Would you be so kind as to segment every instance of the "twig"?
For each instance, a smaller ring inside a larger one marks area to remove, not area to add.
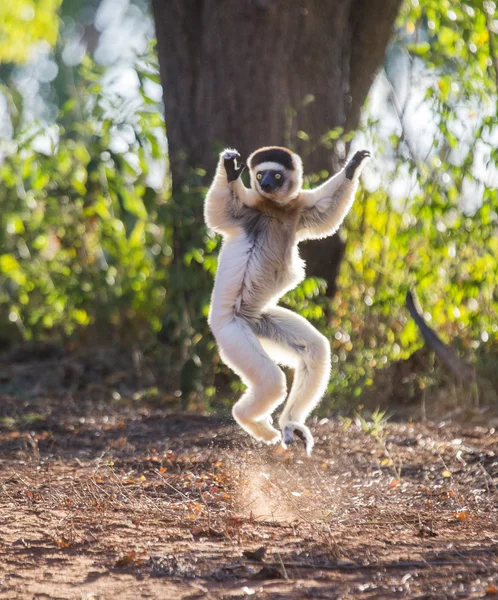
[[[367,570],[394,569],[427,568],[446,566],[477,567],[496,567],[495,563],[441,560],[442,561],[405,561],[386,563],[377,563],[364,565],[353,563],[330,565],[324,565],[308,563],[287,562],[283,563],[272,563],[266,562],[246,561],[252,564],[262,565],[268,567],[294,569],[312,569],[316,571],[323,570],[331,571],[354,570],[369,569]],[[235,568],[233,565],[225,568]]]
[[[280,553],[277,552],[276,554],[277,554],[279,561],[280,565],[282,569],[285,580],[288,580],[289,578],[284,564],[281,557]]]
[[[168,482],[166,480],[159,471],[159,470],[156,469],[155,471],[157,475],[161,478],[164,484],[169,487],[174,491],[182,496],[187,500],[190,500],[190,498],[180,490],[179,490],[172,485]]]

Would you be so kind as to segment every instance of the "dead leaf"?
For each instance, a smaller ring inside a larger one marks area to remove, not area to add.
[[[437,537],[438,535],[434,530],[432,527],[421,524],[416,534],[416,536],[421,538],[432,537]]]
[[[459,511],[452,514],[452,516],[456,517],[457,519],[461,521],[468,520],[470,517],[470,512],[467,510],[461,510],[463,511]]]
[[[194,528],[190,531],[194,537],[213,537],[220,538],[224,537],[224,533],[216,530],[212,528],[203,528],[197,527],[199,528]]]
[[[281,572],[278,568],[274,567],[267,567],[265,566],[259,571],[253,574],[249,579],[256,580],[281,579],[284,578]]]
[[[263,561],[266,551],[266,546],[262,546],[255,551],[247,550],[242,553],[245,557],[251,560],[259,561],[259,562]]]
[[[128,567],[137,563],[137,555],[135,551],[131,551],[126,554],[117,560],[114,566],[118,568]]]

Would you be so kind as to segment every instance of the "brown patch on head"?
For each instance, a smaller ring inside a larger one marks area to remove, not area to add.
[[[249,168],[252,169],[258,165],[265,162],[275,162],[280,164],[287,169],[291,171],[295,169],[293,154],[291,151],[282,147],[272,146],[262,148],[254,152],[249,159]]]

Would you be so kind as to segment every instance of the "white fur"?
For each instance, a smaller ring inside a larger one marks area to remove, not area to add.
[[[206,196],[205,209],[206,224],[224,236],[210,308],[209,323],[217,342],[221,358],[246,383],[247,389],[233,409],[233,417],[252,437],[267,443],[274,443],[281,439],[281,434],[272,424],[271,414],[287,397],[285,375],[276,363],[295,368],[294,381],[278,423],[284,434],[283,445],[291,442],[296,431],[304,438],[308,454],[313,446],[313,437],[304,423],[308,415],[318,403],[326,389],[330,373],[330,348],[328,340],[302,317],[276,305],[280,297],[304,278],[304,263],[299,257],[297,245],[299,240],[326,236],[336,231],[351,205],[357,185],[357,173],[351,182],[346,178],[344,170],[314,190],[302,191],[302,165],[299,157],[292,154],[295,170],[286,170],[281,164],[267,161],[251,170],[251,189],[246,189],[240,178],[228,184],[222,152],[214,180]],[[278,192],[272,195],[263,194],[257,185],[256,172],[264,169],[279,169],[284,173],[287,196]],[[282,208],[276,216],[264,206],[268,199]],[[254,219],[263,220],[255,226]]]
[[[321,213],[330,210],[331,206],[333,207],[333,214],[322,225],[303,229],[298,234],[300,241],[308,239],[320,239],[331,236],[337,231],[345,217],[349,211],[353,203],[358,185],[359,168],[352,181],[345,178],[345,168],[338,173],[318,187],[312,190],[302,190],[301,197],[304,205],[309,208],[313,208],[317,210]]]
[[[254,169],[256,172],[269,170],[274,171],[282,171],[285,169],[284,168],[280,163],[268,161],[258,164]]]

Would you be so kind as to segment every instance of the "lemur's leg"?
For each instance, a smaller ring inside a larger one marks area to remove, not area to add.
[[[294,381],[279,423],[283,433],[283,445],[292,443],[294,431],[304,442],[309,455],[313,446],[313,438],[309,429],[304,423],[307,417],[320,400],[326,389],[330,374],[330,346],[328,340],[321,334],[304,318],[284,308],[277,307],[269,309],[262,317],[256,332],[267,352],[277,361],[295,368]]]
[[[272,426],[272,420],[270,416],[277,406],[283,402],[287,394],[285,376],[281,369],[274,363],[262,347],[260,342],[248,324],[243,319],[237,318],[218,328],[214,332],[222,360],[234,371],[238,374],[248,388],[233,408],[233,416],[240,426],[256,439],[268,443],[277,443],[281,437],[280,432]]]

